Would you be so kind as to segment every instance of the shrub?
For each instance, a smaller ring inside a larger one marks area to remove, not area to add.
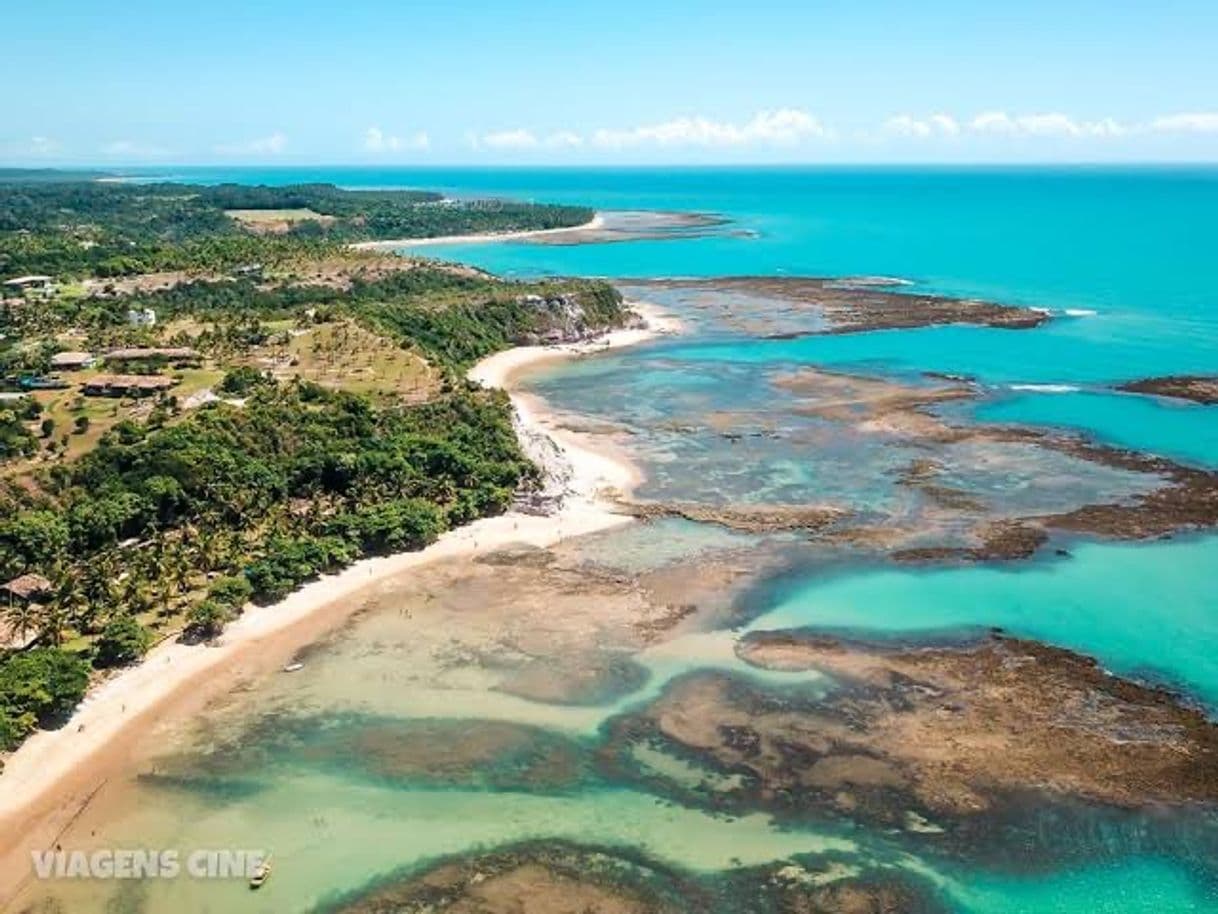
[[[238,611],[249,601],[253,594],[253,588],[247,578],[238,576],[223,576],[213,581],[208,590],[208,599],[222,606]]]
[[[0,661],[0,740],[6,748],[13,746],[35,726],[71,710],[82,698],[88,685],[89,665],[80,657],[58,648],[38,648],[26,652],[12,655]]]
[[[331,526],[332,530],[357,544],[363,552],[375,554],[420,549],[433,542],[446,529],[445,514],[437,505],[419,498],[408,498],[371,505],[335,518]]]
[[[255,368],[248,366],[240,366],[227,372],[219,385],[219,391],[235,396],[244,396],[258,387],[273,384],[274,381]]]
[[[212,638],[220,633],[233,616],[230,609],[210,599],[206,599],[190,609],[187,615],[187,632],[205,638]]]
[[[132,617],[125,616],[113,620],[105,626],[97,642],[95,660],[96,665],[106,667],[125,665],[136,661],[146,653],[151,643],[151,636],[147,629]]]
[[[26,510],[6,519],[0,519],[0,569],[7,573],[18,573],[24,570],[47,565],[68,543],[68,528],[61,517],[52,511],[40,510]]]
[[[246,576],[252,587],[254,598],[263,603],[274,602],[286,596],[300,584],[324,572],[336,570],[351,563],[356,556],[356,551],[349,542],[338,536],[277,537],[267,544],[265,556],[246,568]]]

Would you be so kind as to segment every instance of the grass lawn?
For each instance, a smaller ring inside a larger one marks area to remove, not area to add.
[[[402,348],[396,343],[349,320],[343,320],[298,330],[293,322],[268,322],[267,328],[277,332],[279,341],[255,348],[242,362],[270,372],[283,381],[298,377],[327,387],[377,395],[411,402],[425,399],[436,390],[438,374],[417,354]]]

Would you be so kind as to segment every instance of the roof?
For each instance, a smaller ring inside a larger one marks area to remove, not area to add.
[[[15,650],[21,650],[27,647],[36,640],[38,636],[36,631],[29,631],[19,634],[17,627],[0,620],[0,649]]]
[[[26,573],[4,584],[0,588],[22,599],[27,599],[35,595],[48,592],[52,589],[52,583],[46,578],[38,574]]]
[[[183,347],[153,348],[143,348],[137,347],[115,349],[107,352],[107,358],[118,360],[126,360],[147,359],[161,357],[171,359],[183,359],[198,358],[199,354],[195,349]]]
[[[58,353],[52,356],[50,361],[53,366],[59,366],[84,363],[93,359],[92,353],[81,351],[68,351]]]
[[[46,283],[52,281],[52,277],[44,275],[27,275],[5,280],[4,285],[16,286],[33,283]]]
[[[157,375],[137,375],[101,374],[82,382],[85,388],[105,387],[109,388],[146,389],[150,390],[168,388],[177,383],[173,378]]]

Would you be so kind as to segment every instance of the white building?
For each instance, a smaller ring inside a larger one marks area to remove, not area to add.
[[[127,316],[128,323],[135,326],[152,328],[156,325],[157,317],[155,310],[150,308],[134,309],[128,311]]]
[[[24,295],[36,295],[48,298],[54,291],[53,279],[49,276],[41,275],[27,275],[6,280],[4,284],[5,290]]]

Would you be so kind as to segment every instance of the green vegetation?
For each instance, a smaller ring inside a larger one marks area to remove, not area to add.
[[[421,548],[455,526],[506,510],[517,488],[531,483],[537,471],[519,451],[506,395],[468,385],[462,373],[480,357],[521,342],[576,338],[623,322],[621,297],[608,284],[582,281],[506,282],[475,271],[349,251],[340,243],[361,238],[552,227],[583,222],[592,214],[583,208],[448,203],[427,192],[348,192],[323,184],[287,188],[114,184],[51,180],[6,182],[0,175],[0,275],[46,272],[60,280],[50,296],[0,305],[0,379],[29,394],[0,402],[0,582],[28,572],[51,582],[47,591],[0,601],[0,630],[26,649],[0,651],[0,745],[12,746],[35,726],[55,720],[79,700],[92,669],[135,663],[159,637],[213,638],[252,601],[272,604],[308,580],[367,556]],[[191,347],[190,356],[104,360],[51,377],[51,357],[58,352],[136,346]],[[105,397],[87,395],[85,383],[100,373],[154,375],[174,382],[169,390]],[[288,224],[282,235],[251,232],[226,211],[266,212],[268,225]],[[109,280],[150,270],[180,270],[172,279]],[[155,310],[155,327],[133,323],[128,313]],[[217,278],[239,264],[262,266]]]
[[[125,665],[140,659],[147,651],[151,642],[151,636],[148,630],[131,616],[118,616],[104,626],[97,641],[94,662],[97,666],[106,667]]]
[[[273,382],[264,373],[250,366],[238,366],[225,374],[219,385],[218,389],[225,394],[238,397],[244,396],[254,390]]]
[[[0,278],[29,273],[48,274],[60,279],[88,276],[111,277],[170,270],[221,271],[246,263],[278,263],[304,251],[316,256],[335,244],[380,239],[419,238],[462,233],[557,228],[589,221],[593,211],[582,207],[540,205],[491,200],[457,202],[428,191],[348,191],[324,183],[281,187],[203,186],[163,183],[144,184],[89,181],[49,181],[0,181]],[[288,221],[284,235],[275,239],[261,238],[258,223],[244,223],[227,215],[232,210],[308,210],[324,218]]]
[[[37,725],[50,723],[57,717],[70,711],[82,698],[88,683],[88,663],[70,653],[53,648],[41,648],[5,658],[0,664],[0,748],[12,748]]]
[[[30,415],[30,407],[38,405],[32,399],[24,398],[15,404],[8,401],[0,401],[0,462],[15,457],[32,455],[37,448],[37,442],[26,424],[38,414]]]

